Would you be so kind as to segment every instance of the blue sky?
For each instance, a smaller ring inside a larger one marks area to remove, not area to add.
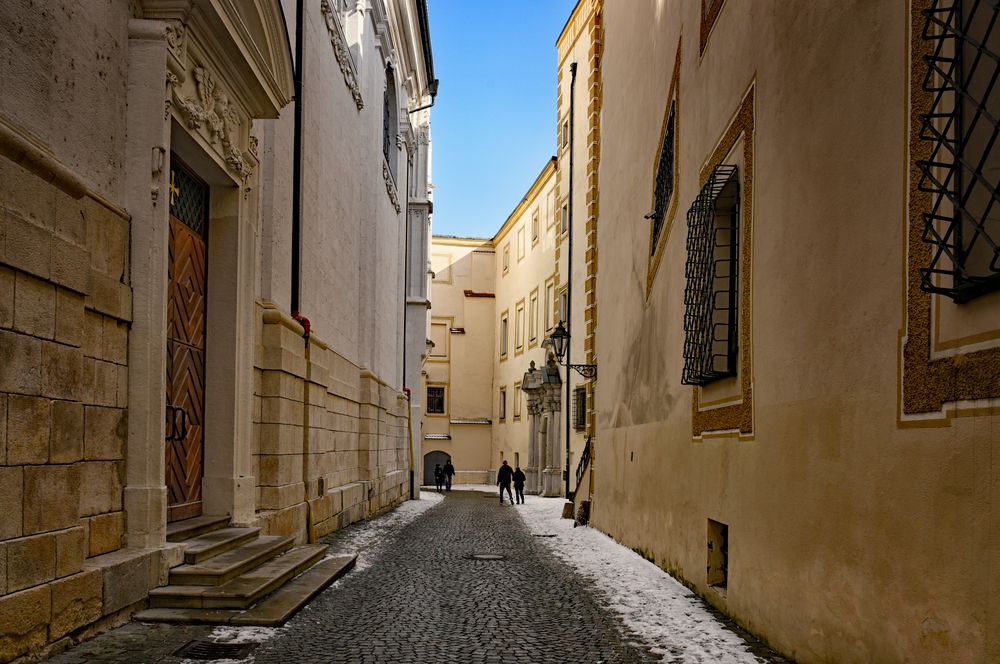
[[[555,150],[556,132],[556,40],[577,0],[427,0],[435,73],[440,82],[439,96],[432,112],[434,206],[433,232],[439,234],[491,237],[518,203]]]

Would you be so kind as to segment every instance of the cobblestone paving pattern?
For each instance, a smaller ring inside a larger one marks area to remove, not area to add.
[[[551,554],[531,534],[510,503],[501,506],[496,496],[464,491],[448,493],[444,502],[404,528],[369,570],[348,578],[335,592],[325,593],[300,613],[290,630],[257,650],[258,662],[295,663],[310,661],[335,662],[431,662],[521,662],[655,662],[658,658],[631,644],[620,622],[599,606],[584,581]],[[474,560],[469,556],[479,553],[507,555],[500,561]]]
[[[585,581],[549,552],[529,531],[517,514],[518,506],[500,505],[495,495],[464,491],[448,493],[445,501],[389,536],[369,568],[351,573],[320,595],[252,653],[256,664],[357,663],[478,663],[659,662],[618,619],[600,606]],[[175,626],[132,623],[82,644],[48,661],[52,664],[171,664],[184,661],[171,655],[189,640],[210,635],[212,626]],[[333,553],[343,549],[344,531],[324,538]],[[504,561],[474,560],[469,556],[480,553],[505,555]]]

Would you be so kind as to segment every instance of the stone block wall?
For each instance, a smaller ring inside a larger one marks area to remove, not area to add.
[[[408,403],[404,395],[381,382],[377,376],[347,360],[314,335],[305,343],[302,326],[269,303],[259,303],[254,385],[254,470],[257,481],[257,521],[267,534],[295,535],[300,543],[321,536],[389,508],[409,498]]]
[[[129,285],[129,220],[123,212],[88,195],[77,196],[0,156],[0,627],[0,663],[34,652],[144,598],[157,574],[156,552],[123,552],[125,527],[123,496],[127,426],[128,328],[131,317],[131,291]],[[142,573],[124,579],[122,565],[142,568]]]

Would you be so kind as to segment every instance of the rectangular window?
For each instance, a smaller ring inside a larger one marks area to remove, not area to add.
[[[500,358],[506,358],[508,350],[508,319],[509,315],[506,311],[501,314],[500,327]]]
[[[430,353],[430,357],[439,359],[448,357],[448,346],[449,336],[447,323],[435,323],[431,324],[431,339],[433,346]]]
[[[516,383],[514,387],[514,393],[513,416],[515,420],[520,419],[521,411],[521,387],[520,383]]]
[[[566,147],[569,142],[569,124],[568,120],[563,122],[562,126],[561,139],[561,147]]]
[[[569,216],[568,203],[563,203],[561,210],[561,219],[560,232],[563,233],[567,232],[569,223]]]
[[[555,313],[554,320],[563,322],[565,328],[569,329],[570,325],[568,320],[566,318],[568,305],[567,300],[567,291],[565,287],[560,290],[558,304],[558,309]]]
[[[502,251],[502,270],[505,275],[508,272],[510,264],[510,251],[509,244],[505,244]]]
[[[662,140],[657,168],[655,176],[654,207],[650,215],[652,225],[651,230],[650,255],[655,253],[673,192],[674,182],[675,154],[675,104],[672,99],[669,106],[667,119],[664,126]]]
[[[555,305],[554,288],[554,284],[550,282],[546,284],[545,290],[544,313],[544,328],[546,331],[554,327],[556,319],[554,309]]]
[[[505,420],[506,416],[506,387],[500,387],[499,390],[498,415],[498,420]]]
[[[532,244],[534,244],[538,241],[539,237],[540,228],[539,215],[539,211],[537,207],[533,212],[532,216],[531,227],[531,234]]]
[[[517,241],[518,261],[522,260],[525,255],[525,237],[524,228],[519,228],[517,235]]]
[[[929,265],[920,269],[922,290],[945,295],[960,303],[1000,288],[1000,119],[996,109],[1000,108],[1000,6],[981,0],[935,0],[925,14],[924,39],[933,43],[933,54],[927,57],[928,68],[922,89],[934,94],[930,111],[922,116],[921,139],[930,143],[930,158],[916,162],[922,173],[919,190],[931,194],[929,209],[924,211],[924,241],[932,245]]]
[[[586,428],[587,391],[585,387],[578,387],[574,389],[574,394],[572,420],[574,429],[581,430]]]
[[[688,226],[684,326],[685,330],[683,384],[704,385],[721,378],[736,375],[738,348],[737,325],[738,321],[739,215],[740,190],[738,168],[732,165],[719,165],[712,172],[687,214]]]
[[[445,403],[445,386],[427,386],[427,400],[426,411],[430,414],[443,414],[446,412]]]
[[[524,340],[524,317],[525,309],[523,300],[517,304],[515,314],[515,349],[518,353],[523,350]]]
[[[528,314],[528,333],[529,343],[534,342],[537,338],[538,304],[538,295],[537,289],[531,293]]]

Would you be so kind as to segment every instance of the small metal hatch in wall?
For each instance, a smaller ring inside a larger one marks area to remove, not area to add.
[[[259,643],[222,643],[210,641],[203,639],[197,639],[189,642],[175,652],[173,656],[197,660],[238,660],[247,658],[252,651]]]

